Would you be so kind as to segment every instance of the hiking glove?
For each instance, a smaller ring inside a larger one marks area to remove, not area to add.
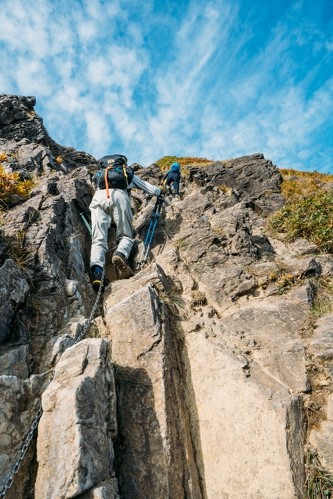
[[[159,190],[160,188],[161,194],[166,194],[167,190],[167,187],[166,186],[161,184],[161,185],[158,186]]]

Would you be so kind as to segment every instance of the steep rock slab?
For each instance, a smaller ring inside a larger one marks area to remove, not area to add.
[[[105,301],[105,319],[112,341],[112,356],[115,367],[117,391],[119,433],[116,448],[117,473],[121,494],[128,499],[142,497],[149,499],[173,497],[179,499],[187,497],[202,498],[202,493],[200,489],[196,460],[193,449],[191,432],[183,388],[180,377],[180,364],[177,354],[175,332],[167,310],[159,298],[159,292],[165,293],[167,289],[167,281],[158,265],[138,274],[129,281],[112,283],[112,288]]]
[[[24,302],[29,291],[30,287],[27,281],[27,276],[17,265],[12,259],[7,259],[0,269],[0,341],[0,345],[4,343],[7,340],[18,340],[21,338],[11,338],[13,327],[13,322],[17,320],[18,313]]]
[[[189,360],[188,383],[193,388],[187,392],[192,394],[193,400],[191,406],[198,423],[197,447],[200,445],[204,470],[207,499],[242,497],[266,499],[301,498],[301,491],[295,487],[293,473],[294,463],[289,459],[286,427],[292,428],[295,435],[302,430],[302,415],[298,399],[292,401],[293,407],[292,424],[289,420],[291,410],[283,400],[271,400],[269,394],[244,373],[244,363],[234,357],[230,352],[226,352],[215,340],[205,338],[204,333],[194,333],[186,337],[187,352]],[[298,444],[298,453],[302,450]]]
[[[225,349],[242,354],[248,365],[249,375],[255,375],[258,382],[270,390],[272,398],[299,394],[308,391],[308,382],[306,374],[306,365],[305,350],[301,335],[302,329],[305,325],[309,312],[309,305],[307,298],[305,286],[291,290],[286,296],[271,296],[264,299],[252,300],[236,306],[221,317],[220,323],[222,328],[219,336]]]
[[[112,438],[116,432],[115,415],[115,398],[113,374],[108,340],[86,339],[66,351],[57,365],[54,378],[42,398],[43,414],[39,424],[37,448],[38,471],[35,490],[35,499],[63,499],[77,496],[95,487],[114,476],[113,465],[113,451]]]
[[[50,184],[45,177],[39,184],[34,196],[11,210],[4,215],[4,230],[7,238],[14,238],[17,233],[24,233],[24,243],[29,255],[27,271],[21,277],[31,278],[28,282],[30,289],[22,310],[21,320],[14,321],[10,336],[28,336],[24,329],[26,323],[29,329],[29,350],[32,354],[33,362],[37,363],[47,341],[56,334],[65,323],[75,317],[89,314],[94,295],[87,273],[89,257],[90,237],[80,217],[80,211],[87,212],[91,196],[88,180],[89,176],[86,169],[77,169],[70,175],[52,176],[53,193],[47,191]],[[15,284],[16,296],[20,288],[13,278],[9,288]],[[11,275],[8,271],[9,262],[3,266],[10,282]],[[11,307],[7,307],[6,316],[11,312]],[[19,307],[15,304],[17,312]],[[0,325],[0,331],[4,328]]]
[[[196,318],[198,327],[187,327],[188,319],[181,322],[182,331],[188,331],[185,337],[184,356],[187,366],[187,388],[188,404],[192,412],[191,417],[196,429],[195,447],[201,452],[205,485],[208,498],[245,496],[265,499],[303,497],[305,425],[302,404],[302,395],[308,388],[305,351],[301,336],[301,332],[309,312],[306,290],[305,286],[292,289],[286,296],[271,296],[264,299],[254,299],[235,305],[219,317],[206,311],[204,306],[192,312],[192,324]]]
[[[314,426],[309,433],[309,442],[312,448],[316,450],[321,463],[332,475],[333,471],[333,400],[332,389],[333,371],[332,367],[333,353],[333,312],[319,319],[315,325],[314,334],[308,339],[308,351],[320,372],[321,370],[321,378],[318,384],[318,392],[323,404],[326,397],[327,397],[326,403],[322,409],[326,416],[324,420],[318,425]],[[331,392],[328,396],[324,397],[327,390]]]
[[[310,310],[307,285],[297,285],[281,296],[274,296],[264,290],[260,293],[251,293],[251,288],[255,290],[254,268],[271,265],[271,259],[256,260],[251,243],[252,236],[242,207],[236,205],[235,215],[227,209],[219,221],[226,238],[225,260],[222,266],[223,251],[218,252],[219,261],[210,259],[211,246],[208,239],[212,236],[206,221],[202,219],[202,229],[199,234],[200,220],[197,207],[203,205],[204,197],[199,195],[181,213],[184,221],[191,208],[193,229],[177,234],[178,250],[188,265],[200,300],[193,300],[180,325],[185,337],[184,358],[188,367],[187,388],[188,405],[191,409],[191,419],[197,455],[201,455],[202,475],[208,497],[236,497],[240,494],[248,497],[265,498],[303,497],[305,424],[302,406],[303,393],[309,390],[306,372],[306,355],[302,333],[307,326]],[[184,270],[171,251],[158,257],[164,268],[168,268],[181,283],[182,299],[188,300]],[[243,230],[238,258],[228,252],[229,242]],[[308,257],[306,261],[298,262],[297,270],[301,275],[309,266]]]

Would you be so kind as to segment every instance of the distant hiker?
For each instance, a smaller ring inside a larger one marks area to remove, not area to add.
[[[141,179],[134,173],[134,169],[128,166],[126,156],[115,154],[102,157],[98,162],[99,169],[93,178],[96,190],[90,205],[92,228],[92,242],[90,260],[90,264],[92,275],[92,285],[96,290],[100,286],[102,274],[105,263],[105,256],[108,249],[108,230],[112,222],[116,224],[116,237],[117,247],[112,257],[112,261],[120,278],[128,278],[134,274],[127,261],[133,245],[132,211],[129,190],[134,187],[142,190],[152,196],[159,196],[166,190],[165,186],[155,186]]]
[[[175,196],[179,196],[179,188],[181,177],[180,169],[180,165],[178,162],[174,162],[171,166],[170,170],[164,176],[162,181],[162,185],[167,185],[165,186],[169,187],[169,192]]]

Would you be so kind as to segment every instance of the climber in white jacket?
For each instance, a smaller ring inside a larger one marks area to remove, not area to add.
[[[95,290],[99,288],[105,261],[105,256],[108,249],[108,230],[112,222],[116,224],[116,238],[117,246],[112,258],[112,262],[115,266],[119,277],[126,278],[132,276],[133,272],[127,261],[133,245],[133,229],[132,222],[133,216],[131,206],[129,190],[135,187],[153,196],[160,196],[165,190],[164,186],[157,187],[143,180],[134,174],[134,170],[127,166],[127,157],[120,155],[110,155],[102,158],[99,162],[100,170],[94,175],[93,180],[97,189],[90,204],[92,228],[92,242],[90,260],[90,266],[92,274],[92,284]]]

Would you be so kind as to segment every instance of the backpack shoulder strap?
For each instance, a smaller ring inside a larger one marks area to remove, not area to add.
[[[126,186],[128,187],[129,184],[127,171],[126,166],[126,164],[123,165],[123,170],[124,176],[126,180]]]
[[[110,194],[108,180],[108,172],[111,168],[112,170],[112,165],[105,168],[104,177],[106,191],[107,199],[111,198],[110,197]]]

